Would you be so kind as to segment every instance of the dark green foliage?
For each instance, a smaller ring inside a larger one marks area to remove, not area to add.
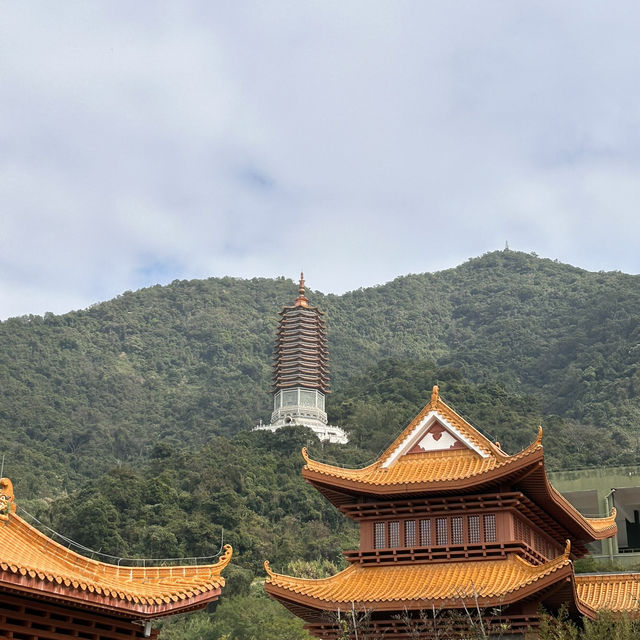
[[[444,399],[508,452],[516,452],[534,440],[538,423],[545,426],[545,452],[549,469],[639,462],[637,426],[640,422],[640,278],[617,273],[591,273],[522,253],[493,252],[446,272],[401,277],[386,285],[336,296],[310,292],[310,301],[326,311],[334,393],[326,405],[332,422],[350,429],[351,443],[344,447],[322,444],[304,429],[286,429],[274,434],[248,431],[259,419],[268,420],[271,352],[280,308],[295,299],[296,288],[288,279],[243,281],[229,278],[174,283],[126,294],[81,312],[16,318],[0,323],[0,446],[6,458],[4,473],[14,480],[18,501],[44,521],[88,547],[119,556],[203,556],[217,553],[223,535],[236,552],[223,601],[215,618],[202,615],[177,621],[163,630],[163,638],[304,638],[300,624],[250,584],[263,575],[262,561],[267,557],[276,571],[286,571],[293,561],[296,570],[319,572],[342,566],[341,549],[358,547],[357,529],[300,479],[301,447],[307,445],[314,458],[356,466],[372,461],[427,402],[436,382]],[[259,633],[247,612],[253,610],[261,625]]]
[[[599,612],[595,620],[582,619],[581,623],[577,623],[568,617],[566,609],[562,608],[557,616],[543,615],[541,622],[540,635],[540,640],[636,640],[640,634],[640,621],[636,616],[632,616],[627,613],[614,613],[606,611]]]
[[[132,292],[77,313],[13,318],[0,324],[0,444],[6,456],[6,469],[20,486],[22,495],[55,495],[119,464],[135,465],[152,457],[170,456],[175,449],[201,447],[217,436],[231,436],[270,416],[270,359],[279,309],[295,299],[296,287],[288,280],[220,278],[201,281],[182,281]],[[328,408],[335,421],[347,414],[337,404],[344,401],[346,388],[355,389],[354,379],[383,359],[436,362],[443,377],[453,386],[453,377],[490,385],[498,383],[505,392],[525,395],[548,425],[550,414],[571,420],[577,430],[605,428],[615,434],[617,449],[634,459],[637,439],[633,432],[640,420],[640,296],[639,277],[615,273],[592,273],[522,253],[500,250],[447,271],[402,277],[385,285],[336,296],[310,292],[310,300],[327,312],[333,384],[340,401],[329,399]],[[407,414],[425,403],[424,389],[432,385],[427,369],[407,394]],[[383,424],[389,417],[370,408],[366,395],[358,391],[352,415]],[[530,439],[521,424],[503,445],[520,447]],[[604,451],[579,452],[576,464],[598,464]],[[392,399],[394,371],[379,382]],[[478,424],[492,431],[489,406]]]

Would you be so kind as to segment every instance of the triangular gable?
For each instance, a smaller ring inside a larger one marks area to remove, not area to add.
[[[477,446],[458,429],[435,411],[431,410],[419,420],[400,442],[389,453],[380,468],[387,468],[403,455],[416,452],[439,451],[448,450],[454,448],[458,449],[467,448],[473,451],[483,458],[488,458],[488,454]]]
[[[419,439],[416,443],[407,453],[412,454],[423,453],[435,451],[443,451],[461,449],[466,449],[465,445],[441,424],[437,419],[426,431],[421,439]]]

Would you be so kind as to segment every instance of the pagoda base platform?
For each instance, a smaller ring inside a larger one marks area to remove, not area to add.
[[[337,426],[323,424],[319,422],[316,424],[311,424],[300,421],[293,421],[287,424],[266,425],[262,424],[257,425],[253,430],[263,430],[273,432],[288,426],[302,426],[309,429],[322,441],[334,444],[344,444],[348,443],[348,435],[343,429]]]

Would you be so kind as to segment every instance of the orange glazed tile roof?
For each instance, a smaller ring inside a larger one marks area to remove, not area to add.
[[[541,426],[535,441],[521,452],[511,456],[505,453],[498,443],[491,442],[451,408],[442,401],[435,386],[430,401],[377,460],[364,468],[348,469],[312,460],[304,448],[302,454],[306,463],[302,471],[303,477],[322,491],[336,506],[340,506],[344,494],[358,493],[388,496],[415,492],[448,491],[476,486],[482,483],[492,483],[521,474],[528,476],[529,491],[537,494],[537,499],[553,518],[561,521],[575,541],[607,538],[616,534],[615,514],[602,518],[585,518],[556,490],[551,486],[544,470],[544,457]],[[449,442],[455,442],[454,446],[420,447],[434,427],[447,431]]]
[[[576,575],[575,579],[576,589],[580,601],[595,610],[603,609],[617,612],[626,611],[638,611],[640,599],[640,573]]]
[[[309,458],[306,449],[303,450],[307,470],[333,478],[349,480],[366,485],[380,486],[433,483],[469,479],[496,469],[505,468],[517,461],[528,458],[539,449],[535,444],[515,456],[499,458],[493,456],[484,458],[469,450],[459,450],[436,452],[428,454],[405,454],[387,468],[382,468],[382,458],[366,467],[359,469],[347,469],[317,462]]]
[[[497,469],[505,468],[542,452],[541,429],[535,442],[518,454],[511,456],[502,451],[498,444],[492,443],[441,400],[435,386],[431,400],[380,457],[377,461],[366,467],[358,469],[346,469],[314,461],[308,455],[307,451],[303,448],[303,456],[306,462],[305,470],[331,478],[342,479],[370,486],[383,486],[432,483],[471,479]],[[435,451],[424,453],[402,453],[403,450],[410,450],[411,443],[417,438],[421,426],[429,416],[446,423],[454,429],[456,435],[465,440],[467,444],[464,448]]]
[[[224,553],[215,564],[196,566],[135,567],[118,566],[96,561],[80,555],[53,541],[13,512],[0,525],[0,585],[12,588],[21,587],[52,595],[62,593],[74,600],[84,600],[114,609],[134,609],[140,613],[167,612],[173,607],[195,606],[199,602],[206,604],[208,594],[216,598],[225,582],[221,572],[231,560],[232,548],[226,544]]]
[[[516,598],[521,597],[519,591],[532,586],[534,591],[537,583],[549,576],[561,579],[570,575],[572,571],[568,547],[566,553],[542,565],[536,566],[530,564],[515,554],[510,554],[505,560],[489,560],[403,565],[373,565],[353,564],[343,571],[326,579],[303,579],[277,574],[271,571],[266,561],[265,566],[269,576],[266,582],[267,591],[277,596],[287,597],[287,593],[298,601],[310,600],[317,606],[339,606],[345,603],[376,604],[383,609],[385,602],[396,607],[401,603],[416,602],[423,605],[427,602],[442,606],[477,596],[480,601],[495,600],[508,601],[511,594]]]

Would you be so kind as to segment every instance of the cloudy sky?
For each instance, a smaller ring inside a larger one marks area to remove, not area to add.
[[[124,291],[176,279],[227,276],[295,276],[303,267],[310,287],[332,293],[382,283],[402,274],[441,270],[505,245],[590,269],[640,273],[640,37],[640,2],[542,1],[263,0],[259,1],[0,0],[0,318],[30,313],[63,312],[113,297]]]

